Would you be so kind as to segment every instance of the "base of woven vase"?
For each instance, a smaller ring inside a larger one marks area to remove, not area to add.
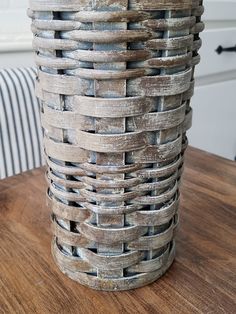
[[[132,276],[130,276],[119,278],[102,278],[95,275],[82,272],[76,271],[76,263],[79,263],[78,260],[76,262],[76,258],[70,257],[71,259],[69,264],[71,265],[71,269],[66,268],[62,259],[56,252],[56,248],[55,239],[52,242],[52,254],[55,262],[61,271],[66,275],[73,280],[78,282],[83,285],[91,288],[96,290],[111,291],[117,291],[128,290],[138,288],[146,285],[152,283],[165,274],[172,264],[174,260],[175,254],[175,242],[173,241],[172,245],[168,253],[168,257],[160,268],[154,271],[143,273],[136,274]]]

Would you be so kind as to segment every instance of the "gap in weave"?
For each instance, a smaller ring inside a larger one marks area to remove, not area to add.
[[[148,228],[147,232],[143,235],[141,236],[146,238],[150,237],[160,234],[167,230],[171,225],[173,222],[173,218],[171,218],[170,221],[164,224],[158,226],[150,227]],[[150,235],[150,230],[148,229],[152,228],[152,232]]]
[[[123,276],[126,277],[130,277],[141,274],[138,272],[131,272],[128,268],[124,268],[123,271]]]
[[[78,233],[77,227],[77,223],[73,221],[70,221],[69,224],[70,231],[74,233]],[[63,130],[63,143],[69,143],[69,137],[67,131],[68,130]],[[61,20],[61,12],[53,12],[53,19],[56,20]],[[65,102],[66,96],[64,95],[60,95],[61,101],[61,102],[63,105],[63,107],[61,108],[64,112],[65,106]],[[62,50],[56,50],[56,57],[61,58],[63,57],[62,52]],[[61,39],[61,32],[59,31],[55,31],[55,35],[54,37],[58,39]],[[71,246],[71,251],[72,255],[75,255],[76,253],[76,248],[73,246]],[[64,175],[65,179],[68,180],[73,180],[73,176],[69,175]],[[69,188],[62,189],[69,193],[74,191],[72,190],[74,189]],[[61,69],[61,71],[59,68],[58,73],[60,75],[64,75],[65,73],[65,71]],[[75,203],[71,201],[67,201],[67,203],[69,206],[73,206],[74,204]],[[65,162],[64,164],[65,166],[69,166],[72,165],[68,162]]]
[[[64,246],[58,242],[58,238],[56,238],[56,244],[58,248],[63,254],[67,256],[71,256],[73,254],[69,254],[71,253],[67,251],[69,250],[66,250]]]

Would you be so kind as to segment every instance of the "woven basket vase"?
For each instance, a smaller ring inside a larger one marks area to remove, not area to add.
[[[44,133],[44,145],[47,158],[48,204],[53,213],[52,222],[54,237],[52,244],[53,256],[61,271],[76,281],[96,289],[107,290],[124,290],[138,287],[154,281],[168,269],[173,261],[175,252],[174,234],[178,221],[179,185],[183,164],[183,156],[187,143],[185,134],[191,123],[190,99],[193,93],[193,68],[199,61],[198,50],[202,44],[198,34],[204,27],[200,19],[203,9],[201,1],[194,0],[30,0],[29,15],[32,19],[33,44],[38,70],[36,92],[42,103],[41,116]]]

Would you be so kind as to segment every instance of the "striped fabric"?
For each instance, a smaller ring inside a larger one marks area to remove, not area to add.
[[[2,178],[17,174],[30,169],[43,165],[42,150],[42,132],[40,124],[40,110],[39,103],[34,92],[34,81],[36,74],[36,69],[32,68],[21,68],[17,69],[4,69],[0,70],[0,178]]]

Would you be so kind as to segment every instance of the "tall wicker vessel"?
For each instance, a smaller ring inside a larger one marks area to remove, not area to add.
[[[175,230],[178,222],[179,184],[183,166],[183,157],[187,142],[185,134],[191,123],[191,110],[189,103],[194,89],[193,68],[199,61],[198,50],[202,44],[198,34],[204,27],[199,18],[203,12],[202,1],[196,0],[30,0],[29,15],[32,19],[33,42],[38,70],[36,92],[42,103],[42,123],[44,130],[44,145],[47,158],[48,204],[53,213],[52,217],[53,233],[52,251],[55,261],[64,274],[83,284],[100,290],[124,290],[138,287],[152,282],[164,274],[173,261],[175,252]]]

